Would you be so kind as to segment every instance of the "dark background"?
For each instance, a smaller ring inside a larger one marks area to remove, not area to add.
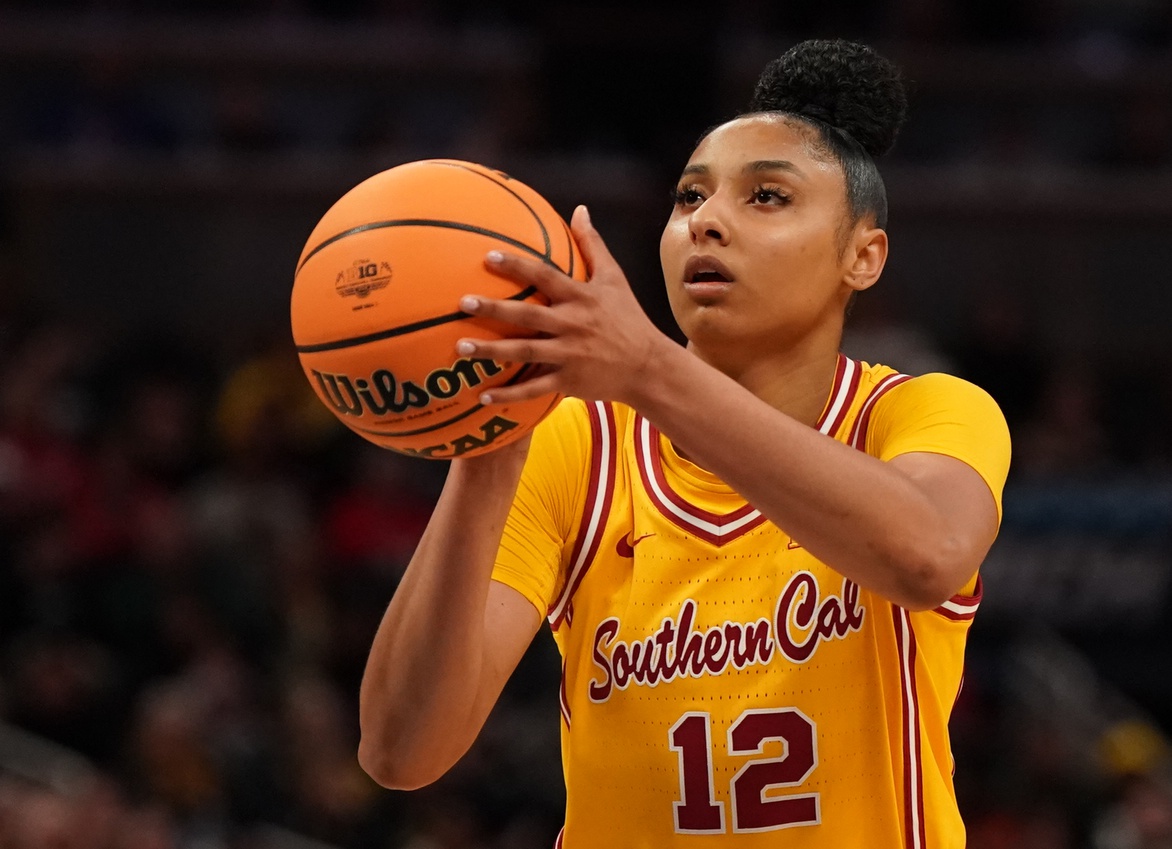
[[[1148,849],[1172,845],[1166,733],[1172,728],[1172,548],[1172,335],[1168,334],[1172,254],[1172,4],[1162,0],[882,0],[878,2],[673,4],[344,2],[103,2],[0,4],[0,847],[549,847],[561,817],[556,650],[541,634],[473,752],[444,781],[411,795],[378,790],[355,763],[357,686],[370,638],[442,483],[444,464],[405,460],[344,433],[307,390],[287,333],[292,269],[311,228],[334,200],[366,176],[412,159],[455,156],[501,168],[545,194],[564,215],[584,202],[652,317],[672,334],[656,255],[671,186],[701,130],[740,111],[763,64],[806,36],[866,40],[901,65],[911,85],[911,117],[894,152],[880,164],[890,195],[892,254],[880,286],[857,301],[843,346],[851,355],[912,371],[947,370],[982,384],[1003,406],[1015,438],[1002,535],[984,567],[986,598],[972,632],[966,685],[952,719],[958,788],[973,847]]]

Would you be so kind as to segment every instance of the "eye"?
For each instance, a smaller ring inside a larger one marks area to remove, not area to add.
[[[790,197],[778,188],[763,186],[759,186],[753,189],[750,202],[755,204],[776,205],[784,205],[790,203]]]
[[[671,195],[673,203],[677,206],[694,206],[702,202],[704,199],[703,195],[693,186],[682,186],[672,190]]]

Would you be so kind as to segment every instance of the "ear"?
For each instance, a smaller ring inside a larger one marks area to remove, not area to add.
[[[883,229],[859,225],[844,254],[844,283],[855,291],[862,291],[871,287],[880,277],[886,261],[888,250],[888,237]]]

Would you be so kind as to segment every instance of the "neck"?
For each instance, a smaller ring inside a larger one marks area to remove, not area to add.
[[[836,338],[832,340],[810,340],[798,349],[791,349],[765,357],[739,358],[735,356],[723,356],[692,344],[688,346],[695,355],[735,380],[746,389],[771,406],[799,422],[814,427],[823,412],[832,385],[839,352]]]

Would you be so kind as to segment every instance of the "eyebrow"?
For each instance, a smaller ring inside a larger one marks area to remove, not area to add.
[[[804,176],[803,172],[793,163],[787,160],[757,160],[746,164],[743,170],[746,174],[753,174],[768,171],[785,171],[798,176]],[[711,172],[709,166],[702,164],[692,164],[685,167],[682,172],[682,176],[688,176],[692,175],[705,176]]]
[[[804,173],[795,164],[787,160],[759,160],[749,163],[744,169],[746,173],[756,173],[764,171],[773,171],[777,170],[790,172],[796,175],[800,176]]]

